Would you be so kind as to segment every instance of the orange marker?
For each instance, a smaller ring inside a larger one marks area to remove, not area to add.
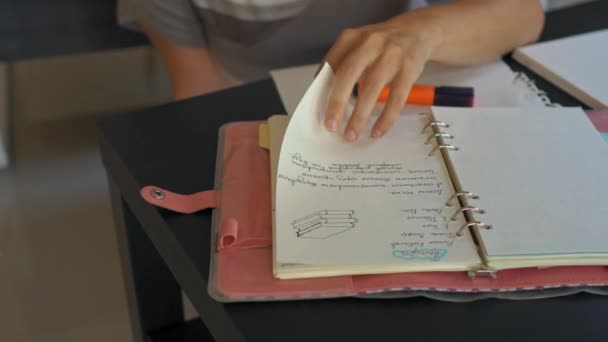
[[[474,100],[474,89],[470,87],[435,86],[426,85],[413,85],[406,100],[406,104],[417,105],[425,105],[430,106],[434,105],[443,106],[466,107],[472,107]],[[388,101],[390,94],[390,87],[387,86],[383,88],[378,98],[378,102],[384,103]],[[356,97],[359,89],[356,85],[353,91]]]

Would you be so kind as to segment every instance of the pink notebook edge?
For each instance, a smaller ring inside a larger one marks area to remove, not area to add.
[[[227,299],[234,295],[238,297],[254,297],[281,298],[286,296],[293,298],[311,298],[330,296],[356,296],[369,293],[404,291],[429,291],[452,292],[495,292],[536,290],[563,287],[603,286],[608,285],[608,268],[603,266],[594,266],[574,267],[570,266],[539,269],[506,270],[499,272],[498,280],[482,279],[472,280],[463,273],[459,273],[457,277],[450,275],[446,277],[447,272],[405,273],[399,274],[358,276],[350,277],[332,277],[332,280],[350,278],[351,282],[343,288],[327,287],[328,293],[313,286],[304,291],[296,291],[286,286],[284,282],[294,282],[290,280],[279,281],[273,277],[269,288],[235,288],[229,284],[223,284],[220,279],[217,290]],[[226,127],[228,129],[237,125],[252,125],[251,132],[257,134],[257,128],[261,122],[242,122]],[[385,283],[381,279],[396,278],[395,282]],[[324,278],[304,279],[306,281],[324,281]],[[278,281],[283,283],[279,286],[271,284]],[[525,279],[521,280],[522,273],[526,273]],[[267,264],[270,269],[271,260]],[[262,153],[268,153],[261,148]]]

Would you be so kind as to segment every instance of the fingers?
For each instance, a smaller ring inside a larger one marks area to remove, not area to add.
[[[380,53],[383,44],[382,37],[374,33],[372,33],[365,38],[361,44],[353,51],[345,56],[344,59],[337,68],[335,76],[335,82],[328,103],[325,124],[329,131],[336,132],[343,118],[349,98],[351,97],[352,91],[355,84],[368,66],[376,60]]]
[[[334,83],[325,114],[325,127],[332,132],[337,132],[342,123],[355,83],[360,82],[356,105],[343,133],[345,140],[351,142],[358,139],[366,127],[382,89],[390,82],[391,88],[390,95],[382,113],[372,128],[371,136],[377,138],[385,135],[398,119],[414,81],[418,78],[425,63],[429,58],[433,45],[417,38],[416,34],[411,35],[407,33],[395,34],[393,28],[381,26],[372,26],[364,28],[345,30],[327,54],[325,59],[331,66],[335,73]]]
[[[401,110],[405,103],[411,89],[415,81],[421,73],[422,67],[414,67],[411,63],[407,63],[401,67],[401,68],[391,83],[391,91],[387,102],[382,113],[372,128],[371,136],[374,138],[378,138],[384,136],[389,129],[394,125],[399,118]]]
[[[340,63],[346,54],[351,50],[353,46],[356,42],[360,34],[354,29],[346,29],[340,33],[334,44],[327,53],[318,69],[315,74],[316,76],[326,61],[332,68],[335,72],[338,68]]]
[[[346,127],[344,137],[348,141],[353,141],[360,137],[377,102],[378,97],[383,88],[394,78],[400,67],[401,53],[399,48],[386,47],[381,56],[369,70],[366,74],[365,81],[359,83],[359,89],[356,106]]]

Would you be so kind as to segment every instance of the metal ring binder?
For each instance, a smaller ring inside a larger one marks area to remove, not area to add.
[[[469,206],[465,206],[467,207],[463,207],[458,210],[452,215],[450,219],[451,221],[455,221],[457,216],[461,213],[467,211],[483,214],[485,213],[485,210],[475,207]]]
[[[480,259],[480,265],[468,272],[470,278],[474,278],[476,275],[494,278],[496,277],[495,270],[489,266],[485,245],[479,232],[479,228],[488,229],[492,229],[491,225],[481,222],[475,220],[473,213],[478,213],[482,214],[486,211],[468,204],[468,199],[480,199],[478,195],[465,191],[459,179],[454,165],[450,156],[449,150],[459,151],[458,147],[446,143],[446,139],[454,139],[454,136],[440,130],[440,127],[449,127],[449,125],[441,121],[431,121],[422,129],[422,135],[430,126],[432,129],[432,135],[426,139],[425,144],[428,144],[434,137],[438,143],[428,155],[432,155],[436,150],[440,151],[451,180],[456,191],[444,205],[451,208],[453,200],[457,198],[461,208],[452,215],[451,220],[455,219],[459,213],[463,214],[466,222],[456,232],[456,236],[462,236],[465,229],[469,229],[471,237],[477,248],[476,249]]]
[[[487,230],[492,229],[492,226],[488,224],[482,222],[476,221],[472,221],[474,222],[468,222],[462,225],[456,233],[457,236],[463,236],[462,231],[467,228],[473,226],[479,228],[483,228]]]
[[[449,125],[443,122],[439,121],[432,121],[430,122],[424,126],[421,132],[421,134],[425,134],[423,133],[429,128],[427,127],[436,126],[445,127],[445,128],[449,127]]]
[[[426,141],[425,140],[425,144],[429,144],[430,141],[434,138],[442,137],[445,138],[452,139],[455,137],[447,133],[441,132],[440,133],[436,133],[428,137]]]
[[[448,200],[445,204],[445,206],[450,207],[453,205],[452,202],[455,198],[459,197],[464,196],[468,197],[472,199],[477,199],[481,198],[477,195],[471,192],[465,191],[461,192],[458,192],[453,194]]]
[[[434,147],[429,154],[430,157],[436,150],[441,149],[448,149],[456,151],[460,150],[459,149],[458,147],[448,144],[442,144]]]
[[[482,277],[488,278],[495,279],[497,278],[495,269],[488,267],[484,267],[479,269],[467,272],[469,278],[474,279],[479,276]]]

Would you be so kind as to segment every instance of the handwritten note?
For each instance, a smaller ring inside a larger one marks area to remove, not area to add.
[[[393,195],[416,196],[426,194],[441,196],[446,190],[444,181],[440,180],[435,169],[429,168],[417,169],[414,164],[409,168],[403,163],[337,163],[333,162],[325,165],[310,161],[299,153],[295,153],[290,156],[291,165],[302,170],[298,173],[294,174],[278,173],[278,180],[289,184],[294,187],[298,186],[328,188],[335,189],[339,191],[367,189],[372,188],[385,189],[387,193]]]
[[[425,143],[427,135],[420,133],[430,117],[416,114],[404,114],[391,131],[381,139],[361,138],[357,143],[345,143],[339,135],[326,131],[321,122],[333,79],[331,69],[326,65],[321,71],[292,115],[284,137],[276,169],[275,246],[276,260],[285,264],[365,266],[434,264],[441,262],[449,266],[475,264],[478,258],[469,235],[459,237],[454,235],[463,223],[462,214],[452,220],[453,210],[443,206],[454,191],[442,158],[439,153],[429,155],[434,145]]]
[[[399,236],[390,243],[394,252],[409,248],[422,249],[427,248],[441,249],[447,252],[442,253],[442,257],[447,254],[448,248],[452,247],[454,243],[458,243],[457,239],[461,239],[452,231],[455,224],[447,215],[446,207],[437,207],[433,208],[421,207],[401,208],[403,219],[406,224],[407,230],[400,233]]]

